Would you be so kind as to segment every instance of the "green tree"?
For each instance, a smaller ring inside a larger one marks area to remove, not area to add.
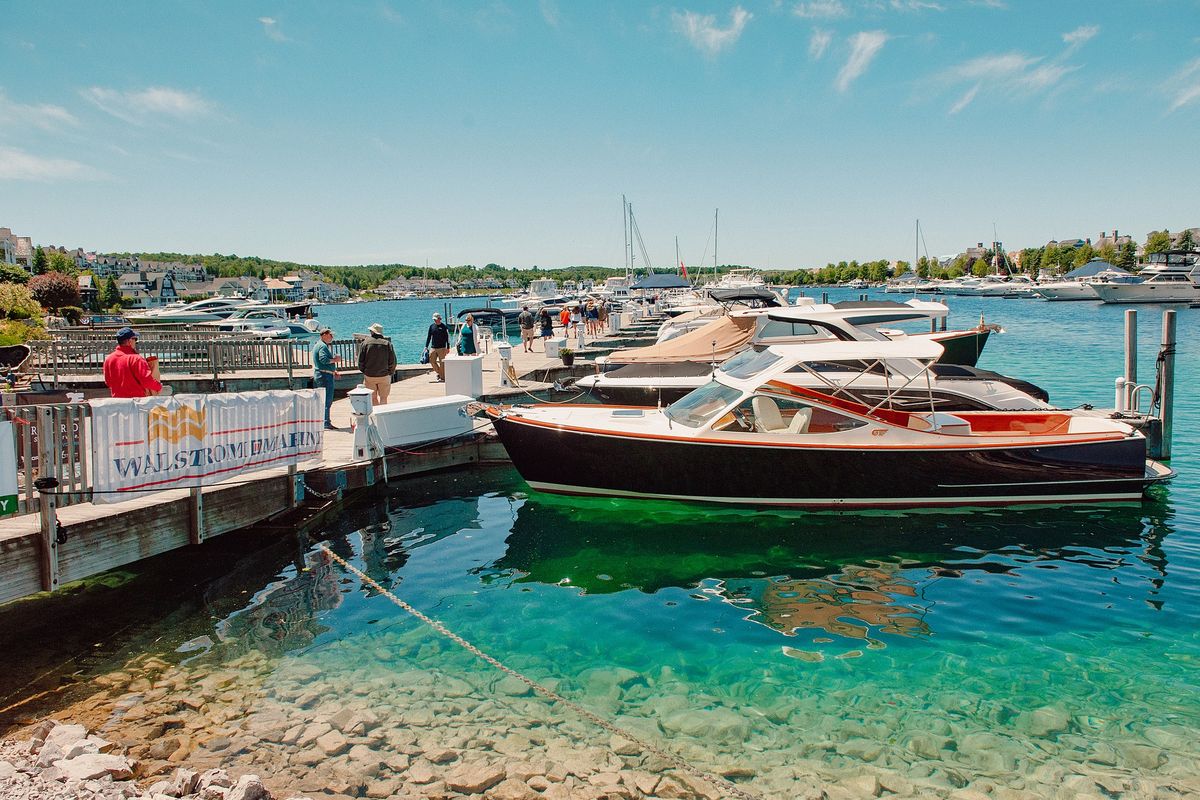
[[[57,251],[52,251],[47,258],[47,272],[57,272],[69,275],[75,275],[77,272],[73,259],[64,254]]]
[[[1148,235],[1144,249],[1145,254],[1154,253],[1161,253],[1170,250],[1172,246],[1171,234],[1165,229],[1161,231],[1153,231]]]
[[[1180,250],[1190,251],[1195,248],[1193,236],[1191,229],[1185,229],[1180,236],[1176,246]]]
[[[1096,257],[1115,265],[1118,254],[1116,249],[1113,245],[1106,243],[1096,250]]]
[[[1085,243],[1075,251],[1072,260],[1072,267],[1078,267],[1084,265],[1094,258],[1096,254],[1094,249],[1089,243]]]
[[[24,269],[20,267],[6,263],[0,262],[0,283],[6,283],[25,284],[29,281],[30,277],[29,273]]]
[[[42,247],[38,246],[35,251],[34,258],[32,264],[32,273],[35,275],[41,275],[48,271],[49,264],[47,255]]]
[[[916,271],[919,278],[924,279],[928,279],[930,276],[930,261],[926,256],[922,256],[918,259]]]
[[[971,273],[977,277],[982,277],[988,274],[991,270],[990,260],[981,256],[974,261],[971,265]]]
[[[1115,266],[1132,272],[1136,268],[1137,260],[1136,245],[1131,241],[1126,241],[1121,246],[1115,258],[1112,262]]]
[[[99,294],[99,300],[102,307],[106,309],[117,308],[121,303],[122,295],[114,277],[110,275],[104,284]]]

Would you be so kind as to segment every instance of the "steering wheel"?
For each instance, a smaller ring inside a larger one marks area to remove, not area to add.
[[[739,407],[732,410],[732,412],[740,425],[747,431],[753,431],[753,424],[745,410],[745,409]]]

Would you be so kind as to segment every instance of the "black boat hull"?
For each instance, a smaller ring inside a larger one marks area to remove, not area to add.
[[[1034,446],[918,448],[768,446],[638,436],[557,427],[500,415],[494,419],[496,429],[519,473],[534,489],[562,493],[672,499],[761,506],[862,508],[993,505],[1035,503],[1132,501],[1140,498],[1147,484],[1145,439],[1139,438]]]

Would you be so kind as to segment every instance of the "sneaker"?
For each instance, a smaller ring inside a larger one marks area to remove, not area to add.
[[[324,426],[324,430],[340,431],[338,430],[343,430],[335,426],[330,423],[326,423]]]

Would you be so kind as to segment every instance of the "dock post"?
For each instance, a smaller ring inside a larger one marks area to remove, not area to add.
[[[293,381],[293,365],[294,357],[293,348],[289,339],[284,343],[286,348],[287,356],[288,389],[290,390],[294,388]]]
[[[190,491],[189,518],[189,542],[194,545],[203,543],[205,538],[203,524],[203,502],[202,487],[192,487]]]
[[[1171,454],[1171,446],[1173,422],[1173,403],[1176,332],[1176,310],[1166,310],[1163,315],[1162,328],[1162,340],[1160,352],[1161,362],[1161,371],[1159,377],[1159,416],[1162,424],[1160,457],[1169,461]]]
[[[824,291],[821,294],[821,304],[828,304],[828,292]]]
[[[59,535],[56,511],[57,505],[57,477],[60,473],[58,458],[60,451],[60,437],[54,425],[53,407],[41,405],[38,409],[38,471],[40,475],[38,484],[41,537],[41,582],[43,591],[53,591],[59,588],[60,576],[58,554]]]
[[[1126,409],[1126,404],[1128,400],[1128,396],[1126,388],[1126,382],[1125,378],[1120,376],[1115,379],[1114,406],[1115,412],[1124,412]]]
[[[297,466],[295,462],[291,462],[288,466],[288,504],[290,509],[294,508],[298,505],[299,496],[297,481]]]
[[[1137,309],[1126,309],[1124,317],[1125,324],[1124,333],[1124,375],[1126,391],[1132,395],[1137,385]],[[1133,408],[1134,397],[1130,396],[1122,406],[1122,410],[1128,410]]]

